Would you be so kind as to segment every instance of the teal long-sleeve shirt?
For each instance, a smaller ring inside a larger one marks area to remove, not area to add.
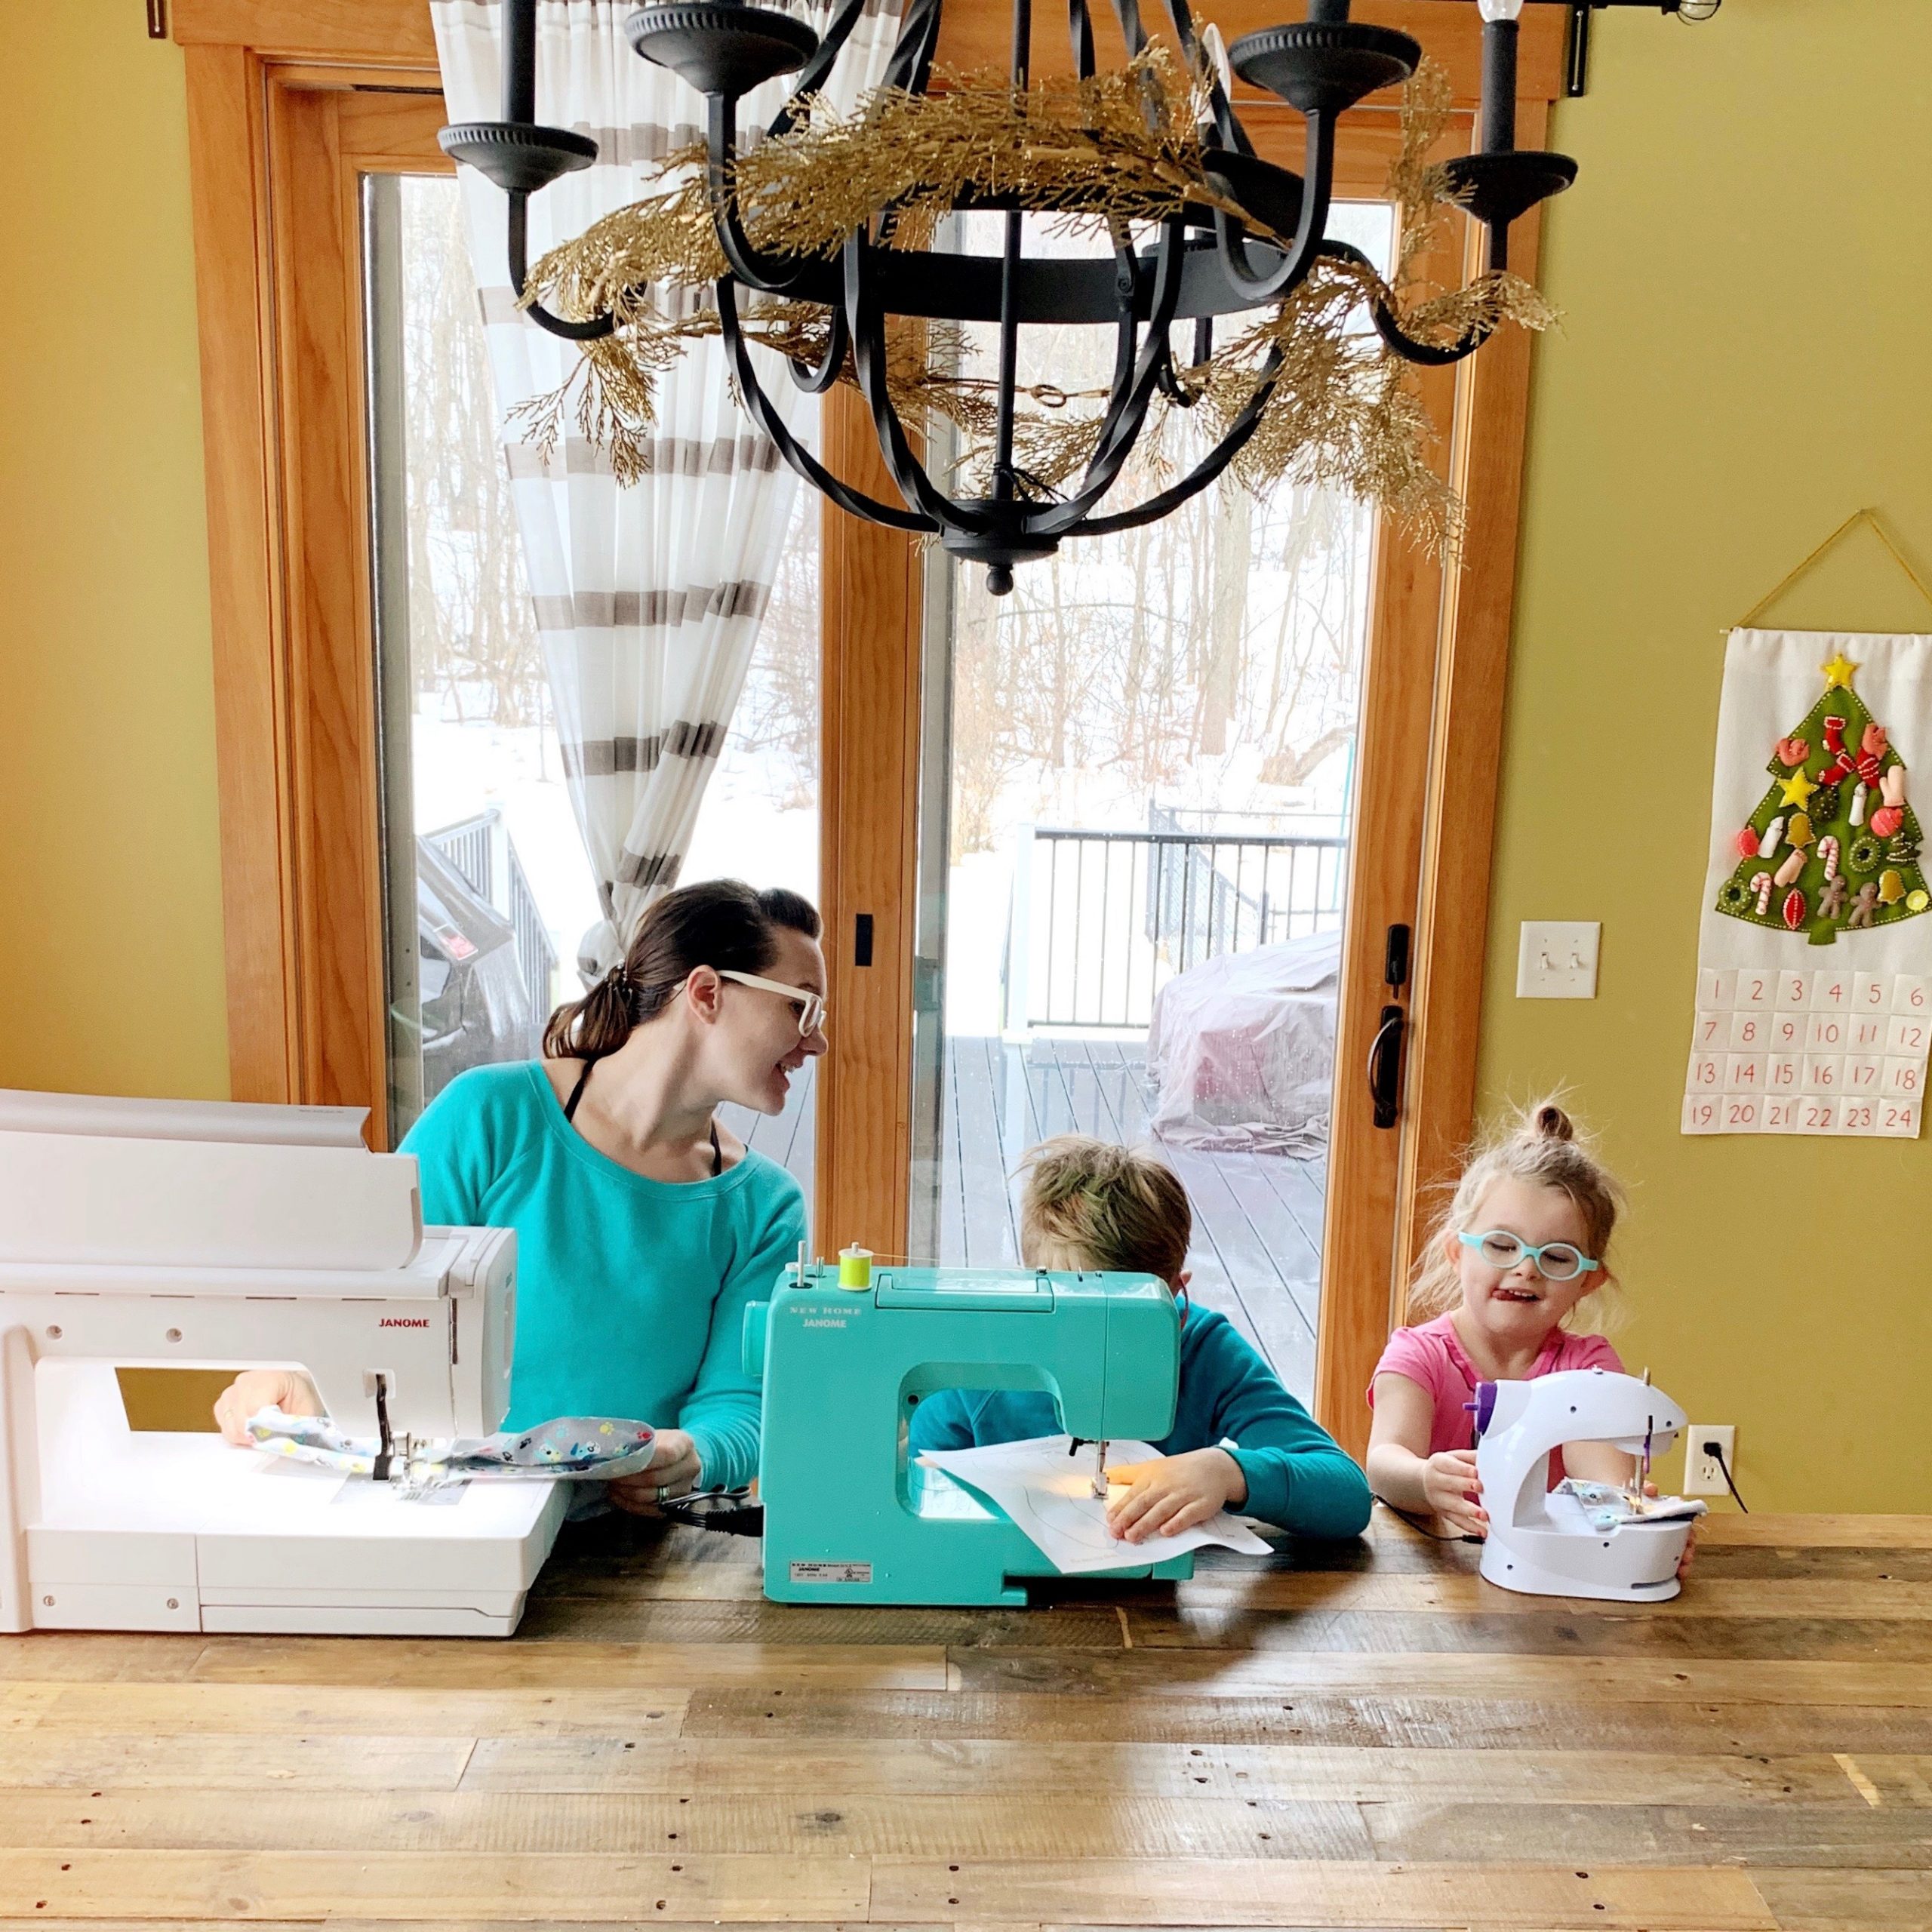
[[[1231,1442],[1248,1488],[1240,1512],[1297,1535],[1334,1540],[1359,1535],[1369,1522],[1372,1500],[1364,1474],[1281,1383],[1268,1365],[1221,1315],[1190,1305],[1183,1321],[1176,1420],[1170,1435],[1153,1447],[1167,1456]],[[909,1453],[1028,1439],[1061,1432],[1051,1397],[1038,1392],[947,1390],[928,1398],[912,1412]]]
[[[636,1174],[592,1148],[567,1121],[541,1065],[520,1063],[471,1069],[450,1084],[409,1131],[401,1150],[418,1158],[424,1218],[432,1224],[514,1228],[518,1241],[518,1289],[508,1429],[525,1429],[560,1415],[609,1415],[687,1431],[702,1459],[702,1485],[739,1487],[757,1473],[761,1407],[756,1383],[741,1370],[741,1329],[746,1304],[766,1298],[805,1233],[800,1189],[782,1167],[752,1151],[717,1177],[686,1183],[663,1183]]]

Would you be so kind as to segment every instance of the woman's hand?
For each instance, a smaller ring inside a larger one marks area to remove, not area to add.
[[[288,1417],[314,1417],[325,1413],[313,1386],[304,1374],[291,1371],[251,1370],[240,1373],[218,1398],[214,1409],[214,1418],[226,1441],[236,1446],[251,1446],[253,1442],[246,1427],[249,1419],[264,1408],[274,1405]]]
[[[1106,1521],[1111,1534],[1126,1543],[1137,1543],[1154,1536],[1177,1534],[1208,1520],[1224,1508],[1246,1500],[1247,1484],[1238,1462],[1226,1452],[1216,1447],[1106,1469],[1110,1485],[1120,1486],[1107,1503]]]
[[[1477,1460],[1474,1451],[1454,1450],[1439,1452],[1426,1458],[1423,1478],[1423,1495],[1429,1507],[1448,1527],[1464,1536],[1484,1537],[1489,1519],[1480,1502],[1481,1484],[1477,1472]]]
[[[608,1501],[628,1513],[647,1517],[659,1515],[658,1502],[660,1487],[666,1500],[688,1494],[697,1486],[701,1474],[701,1462],[691,1436],[681,1429],[658,1431],[654,1438],[651,1460],[644,1472],[613,1478],[607,1487]]]

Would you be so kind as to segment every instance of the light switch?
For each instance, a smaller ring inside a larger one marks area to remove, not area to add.
[[[1521,928],[1517,993],[1518,998],[1589,999],[1595,997],[1601,928],[1599,922],[1525,921]]]

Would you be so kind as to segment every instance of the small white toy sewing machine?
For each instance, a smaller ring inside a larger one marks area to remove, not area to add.
[[[131,1432],[119,1392],[116,1367],[300,1368],[344,1429],[394,1444],[398,1475],[411,1441],[488,1435],[505,1413],[514,1316],[515,1235],[506,1231],[421,1228],[415,1160],[364,1149],[355,1110],[128,1101],[0,1092],[0,1631],[43,1628],[508,1635],[565,1514],[563,1486],[545,1480],[473,1484],[415,1501],[392,1486],[228,1446],[217,1433]]]
[[[1678,1594],[1677,1567],[1702,1503],[1671,1498],[1651,1503],[1649,1515],[1594,1509],[1576,1494],[1548,1489],[1549,1455],[1564,1444],[1603,1441],[1638,1459],[1647,1472],[1653,1449],[1667,1446],[1687,1424],[1683,1413],[1656,1388],[1634,1377],[1594,1369],[1556,1372],[1535,1380],[1480,1384],[1476,1393],[1477,1470],[1490,1522],[1479,1570],[1486,1580],[1521,1592],[1623,1601],[1660,1601]]]

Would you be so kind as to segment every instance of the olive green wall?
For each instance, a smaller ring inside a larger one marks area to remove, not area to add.
[[[1492,904],[1481,1076],[1487,1103],[1566,1083],[1633,1195],[1620,1251],[1632,1313],[1625,1349],[1700,1420],[1737,1424],[1738,1477],[1754,1508],[1906,1510],[1932,1507],[1932,1145],[1868,1140],[1681,1138],[1678,1130],[1688,1041],[1722,645],[1721,635],[1854,509],[1881,507],[1932,581],[1932,134],[1923,78],[1932,62],[1932,8],[1921,0],[1728,0],[1718,20],[1698,27],[1623,11],[1602,17],[1589,94],[1558,109],[1554,141],[1581,161],[1579,185],[1550,214],[1544,281],[1567,319],[1538,350]],[[1869,534],[1859,532],[1767,620],[1805,628],[1932,629],[1932,613]],[[1589,1004],[1514,998],[1518,923],[1527,917],[1602,921],[1600,996]],[[1932,786],[1932,738],[1903,750]]]
[[[179,49],[146,38],[141,0],[0,0],[0,73],[7,75],[8,111],[0,118],[0,251],[11,285],[0,308],[0,1085],[225,1097],[227,1077],[204,494],[183,63]]]
[[[1591,95],[1559,109],[1555,140],[1582,159],[1583,180],[1549,220],[1546,280],[1567,320],[1539,352],[1494,898],[1482,1075],[1488,1100],[1567,1082],[1634,1192],[1622,1261],[1634,1310],[1627,1350],[1704,1419],[1738,1425],[1740,1475],[1761,1507],[1898,1509],[1926,1506],[1932,1451],[1932,1269],[1925,1257],[1932,1147],[1875,1142],[1685,1141],[1678,1136],[1720,658],[1719,634],[1850,509],[1878,504],[1932,568],[1932,125],[1921,94],[1932,57],[1932,8],[1921,0],[1730,0],[1717,21],[1696,29],[1631,11],[1602,16]],[[0,336],[0,1084],[220,1095],[226,1084],[205,547],[181,55],[143,38],[140,0],[0,0],[0,61],[11,105],[0,126],[0,247],[16,278]],[[1516,922],[1526,917],[1601,918],[1605,928],[1601,997],[1593,1004],[1518,1002],[1512,995]],[[1776,612],[1781,621],[1851,628],[1932,624],[1868,537]]]

